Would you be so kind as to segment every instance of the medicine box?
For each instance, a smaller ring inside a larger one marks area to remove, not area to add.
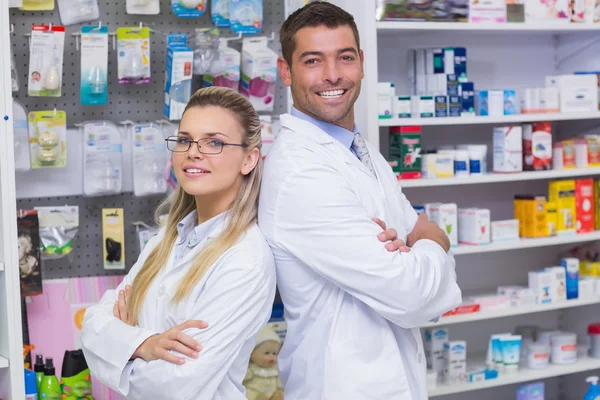
[[[519,239],[519,219],[512,219],[508,220],[495,221],[491,222],[491,241],[494,242],[511,241]]]
[[[449,96],[459,96],[460,93],[458,77],[454,74],[450,74],[446,75],[446,94]]]
[[[439,205],[438,214],[438,220],[437,222],[440,227],[447,235],[449,239],[450,243],[453,247],[458,245],[458,209],[456,204],[452,203],[447,203]]]
[[[549,272],[551,277],[550,286],[550,297],[552,298],[552,302],[557,302],[566,300],[566,273],[565,268],[559,266],[555,266],[544,269]]]
[[[523,170],[548,170],[552,169],[552,155],[553,151],[552,142],[551,122],[536,122],[531,124],[525,124],[522,126],[523,130]]]
[[[449,116],[452,117],[460,117],[461,115],[462,108],[461,97],[459,96],[448,96],[448,102]]]
[[[586,138],[574,138],[575,160],[575,166],[578,168],[585,168],[589,166],[588,155],[588,142]]]
[[[493,156],[494,172],[503,173],[521,172],[523,168],[522,165],[522,126],[509,126],[507,127],[495,127],[493,133]]]
[[[473,245],[485,245],[490,243],[490,213],[489,209],[473,208],[465,208],[458,211],[458,239],[459,243]]]
[[[575,199],[576,209],[575,213],[576,219],[576,233],[586,233],[594,231],[594,221],[595,217],[594,206],[594,183],[593,179],[580,179],[575,181]]]
[[[193,51],[186,44],[187,39],[185,34],[176,34],[168,36],[166,71],[166,77],[164,89],[164,101],[163,112],[166,118],[170,120],[180,120],[187,103],[191,96],[192,85]]]
[[[507,23],[507,8],[505,0],[470,0],[469,13],[469,22],[474,23]]]
[[[544,400],[545,398],[544,386],[544,382],[538,382],[518,387],[517,392],[517,400]]]
[[[431,328],[425,330],[424,333],[425,338],[424,347],[427,366],[438,373],[438,375],[442,375],[443,373],[445,363],[444,358],[444,346],[449,342],[449,334],[447,328]]]
[[[528,274],[528,281],[529,287],[534,293],[536,297],[537,304],[548,304],[552,302],[551,292],[552,274],[548,271],[543,270],[541,271],[530,271]]]
[[[393,104],[395,97],[395,87],[394,83],[390,82],[378,82],[377,89],[377,99],[378,115],[379,119],[388,119],[392,118],[393,114]]]
[[[566,280],[566,299],[577,299],[579,296],[579,272],[580,266],[579,259],[571,257],[567,258],[563,258],[561,261],[561,267],[565,268]]]
[[[475,101],[474,95],[475,97],[474,82],[464,82],[460,83],[459,92],[460,90],[461,111],[460,116],[476,116]]]
[[[450,341],[444,345],[444,355],[445,361],[444,374],[445,382],[449,384],[460,383],[467,381],[466,366],[466,341]]]
[[[398,166],[400,179],[420,179],[422,175],[421,170],[421,128],[418,126],[407,126],[405,127],[394,127],[390,129],[391,134],[390,141],[390,157],[397,160],[401,160]]]
[[[437,153],[435,159],[435,167],[436,173],[438,178],[450,177],[454,176],[454,155],[450,153]]]
[[[559,181],[553,181],[549,183],[549,201],[555,202],[556,206],[558,219],[557,220],[557,235],[574,234],[576,231],[576,211],[575,188],[575,180],[561,180]]]
[[[398,96],[394,105],[394,115],[399,118],[412,118],[412,101],[410,96]]]
[[[433,96],[412,96],[412,110],[411,114],[417,118],[430,118],[434,117],[435,113],[435,105]]]
[[[477,102],[478,114],[481,116],[499,116],[504,115],[504,95],[503,91],[499,90],[479,90],[478,93]]]
[[[523,220],[520,221],[524,226],[522,236],[528,238],[536,238],[548,236],[547,209],[547,202],[545,196],[532,196],[534,197],[522,199],[521,211]]]
[[[439,95],[435,97],[435,117],[447,117],[448,115],[448,96]]]
[[[586,137],[587,144],[588,166],[593,167],[600,166],[600,140],[596,137]]]
[[[595,179],[594,184],[594,207],[595,221],[594,226],[595,230],[600,230],[600,181]]]
[[[557,234],[558,215],[557,212],[556,203],[548,201],[546,204],[546,213],[547,225],[548,229],[547,232],[547,236],[556,236]]]
[[[561,112],[573,112],[598,111],[598,83],[596,75],[572,75],[561,75],[556,78],[556,85],[559,91],[560,109]]]

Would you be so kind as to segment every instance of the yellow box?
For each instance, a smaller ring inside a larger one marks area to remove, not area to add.
[[[519,220],[519,236],[524,238],[525,224],[525,219],[524,208],[525,200],[529,199],[533,199],[533,196],[515,195],[514,198],[514,219]]]
[[[598,180],[594,180],[594,212],[595,230],[600,230],[600,181]]]
[[[556,206],[556,202],[546,202],[547,223],[548,229],[547,236],[555,236],[557,228],[557,219],[558,219]]]
[[[548,232],[547,211],[546,212],[547,203],[545,197],[542,196],[538,196],[532,199],[527,199],[523,200],[522,211],[521,211],[524,217],[525,225],[523,233],[524,237],[533,238],[543,237],[547,236]]]
[[[125,249],[124,220],[122,208],[112,208],[110,209],[102,209],[103,243],[103,257],[104,269],[117,270],[125,270]]]
[[[600,278],[600,262],[586,261],[581,261],[580,264],[580,277],[591,277]]]
[[[549,182],[549,201],[556,203],[557,217],[557,225],[556,227],[557,235],[572,234],[576,233],[576,213],[575,190],[575,180],[562,180],[558,181]]]

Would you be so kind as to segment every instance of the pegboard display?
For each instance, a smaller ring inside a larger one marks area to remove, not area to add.
[[[135,197],[131,194],[124,194],[117,196],[90,198],[79,196],[68,196],[44,198],[36,198],[17,200],[18,209],[31,209],[37,206],[79,206],[79,230],[75,240],[73,252],[67,257],[57,260],[42,260],[42,279],[51,279],[110,275],[117,275],[126,273],[137,260],[140,252],[138,238],[135,227],[132,223],[140,221],[152,226],[154,225],[154,213],[163,196],[143,197]],[[103,262],[102,208],[123,208],[124,212],[125,238],[125,254],[126,270],[104,270]]]
[[[156,121],[163,118],[164,89],[167,34],[176,33],[192,34],[195,28],[213,27],[210,14],[210,4],[205,14],[199,18],[186,19],[177,17],[172,11],[169,0],[161,0],[161,12],[157,15],[130,15],[125,12],[125,1],[99,0],[100,21],[113,33],[119,27],[138,26],[140,22],[154,30],[151,34],[151,83],[144,85],[120,85],[117,81],[117,53],[112,47],[112,39],[109,39],[108,72],[108,104],[100,106],[84,106],[80,104],[80,52],[76,50],[76,38],[71,33],[80,32],[82,25],[97,25],[98,21],[93,21],[66,26],[62,91],[62,97],[28,97],[27,92],[27,79],[29,64],[29,51],[28,38],[24,35],[31,32],[32,24],[39,23],[61,25],[57,7],[53,12],[35,12],[10,9],[10,22],[15,25],[11,40],[20,82],[19,93],[14,93],[14,97],[24,104],[28,111],[57,109],[66,111],[68,126],[88,120],[106,119],[117,123],[126,120],[138,122]],[[259,35],[270,36],[273,31],[276,38],[268,45],[280,55],[279,30],[285,18],[283,0],[264,0],[263,29]],[[276,86],[274,111],[268,114],[278,115],[286,112],[286,88],[279,79]],[[220,32],[223,37],[235,36],[229,28],[221,28]],[[200,88],[201,77],[194,75],[194,90]],[[228,44],[240,51],[242,40]]]

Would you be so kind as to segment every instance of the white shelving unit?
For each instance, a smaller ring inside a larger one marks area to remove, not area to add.
[[[591,24],[567,23],[512,23],[496,24],[456,22],[415,22],[393,21],[376,22],[376,29],[379,31],[424,31],[428,32],[453,31],[501,32],[511,31],[524,32],[567,32],[590,31],[596,31],[600,30],[600,26]]]

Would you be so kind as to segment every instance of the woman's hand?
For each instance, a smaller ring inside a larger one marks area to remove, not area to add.
[[[196,320],[189,320],[166,331],[166,332],[152,336],[145,340],[135,351],[132,358],[140,358],[148,362],[154,360],[161,359],[171,363],[181,365],[185,363],[185,358],[173,355],[170,351],[174,351],[187,356],[193,359],[197,358],[202,348],[198,342],[190,336],[186,335],[181,331],[192,328],[203,329],[208,327],[207,322]]]
[[[113,313],[115,317],[119,319],[123,322],[129,325],[133,326],[132,318],[128,315],[127,304],[127,298],[129,297],[131,286],[127,285],[124,290],[121,290],[118,295],[118,300],[115,304],[113,308]]]

